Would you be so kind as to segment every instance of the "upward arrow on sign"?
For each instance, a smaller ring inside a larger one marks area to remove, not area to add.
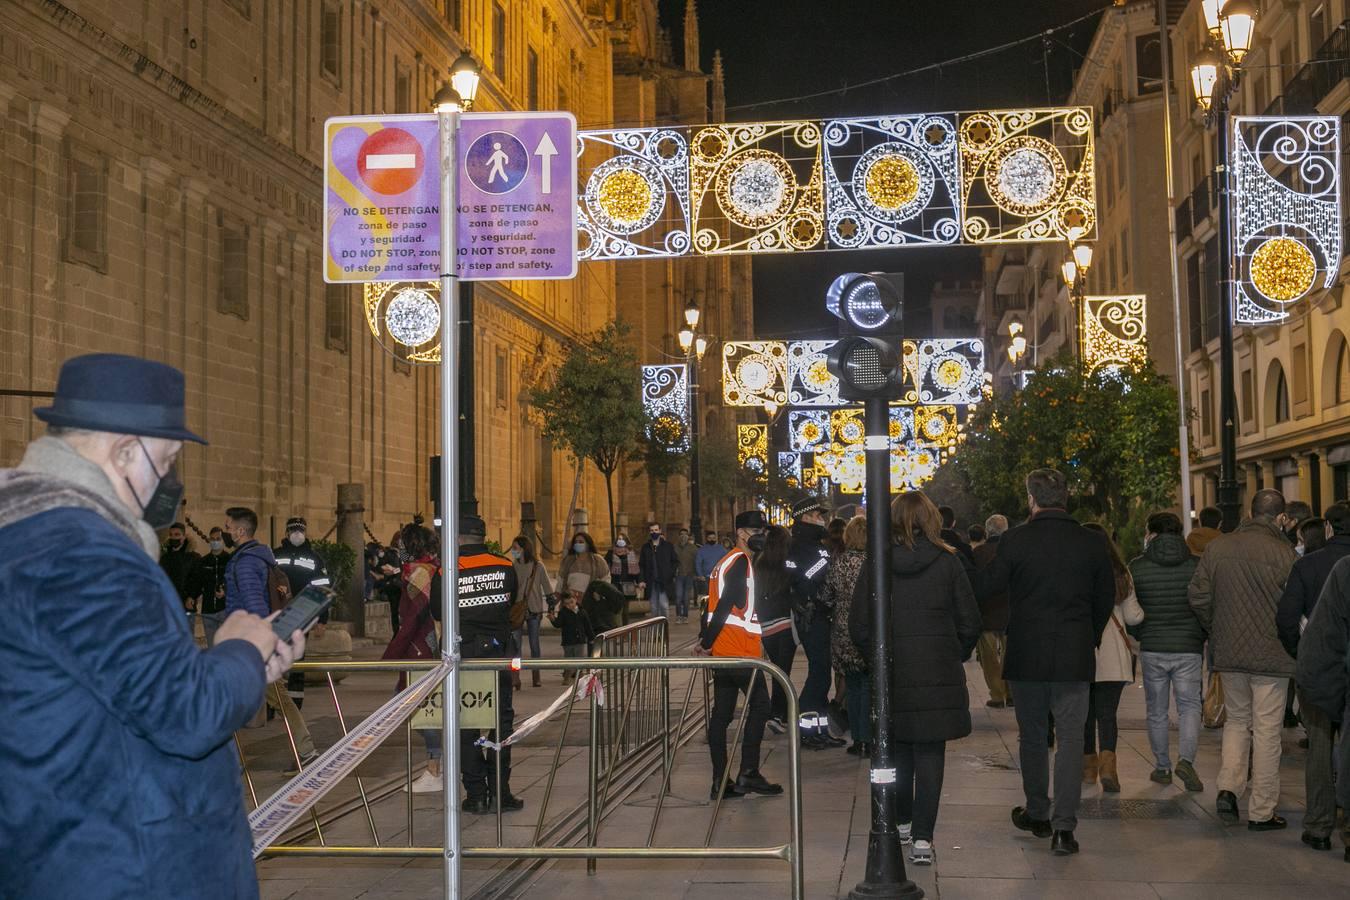
[[[542,162],[541,194],[551,194],[551,159],[558,152],[547,131],[545,130],[534,152],[535,155],[540,157]]]

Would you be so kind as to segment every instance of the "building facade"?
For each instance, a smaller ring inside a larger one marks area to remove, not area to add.
[[[210,447],[186,449],[180,469],[187,486],[187,514],[205,528],[233,504],[254,506],[267,526],[300,513],[319,534],[333,523],[337,484],[363,484],[366,522],[381,541],[419,510],[430,515],[428,458],[438,451],[438,379],[435,367],[411,367],[386,353],[364,328],[359,287],[325,285],[321,279],[322,125],[327,116],[426,111],[452,60],[466,47],[484,67],[476,109],[567,109],[585,129],[659,111],[636,108],[627,93],[615,92],[636,52],[659,53],[655,40],[621,53],[639,21],[656,30],[656,0],[301,0],[281,5],[252,0],[151,0],[131,6],[111,0],[15,0],[0,7],[0,242],[0,464],[12,465],[37,431],[31,412],[67,357],[93,351],[134,353],[173,363],[187,373],[189,421],[211,439]],[[509,542],[529,501],[545,541],[555,548],[572,493],[575,468],[542,437],[529,412],[528,389],[578,337],[621,315],[618,265],[588,263],[572,282],[484,282],[474,286],[474,412],[478,499],[492,537]],[[608,532],[603,481],[587,468],[577,496],[598,534]],[[683,302],[655,290],[623,300],[636,314],[652,302]]]
[[[1318,288],[1291,308],[1289,318],[1277,324],[1234,327],[1238,479],[1247,500],[1256,489],[1273,487],[1318,509],[1350,496],[1350,351],[1350,309],[1345,308],[1346,270],[1344,264],[1332,288]],[[1185,316],[1186,375],[1195,416],[1191,439],[1196,463],[1193,480],[1197,506],[1215,503],[1220,440],[1219,399],[1219,326],[1222,295],[1218,275],[1218,247],[1213,211],[1214,134],[1204,127],[1202,114],[1186,89],[1176,124],[1176,164],[1183,199],[1177,211]],[[1343,119],[1350,110],[1350,13],[1345,0],[1294,0],[1262,4],[1253,48],[1244,62],[1243,81],[1233,99],[1234,113],[1251,115],[1333,115]],[[1199,0],[1184,5],[1173,32],[1174,82],[1188,87],[1192,62],[1203,44],[1206,30]]]

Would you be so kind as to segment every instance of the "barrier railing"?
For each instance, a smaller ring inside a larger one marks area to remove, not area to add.
[[[462,858],[532,861],[555,859],[585,859],[592,874],[599,859],[780,859],[789,863],[792,900],[802,900],[804,885],[799,746],[796,740],[786,742],[788,763],[784,786],[789,808],[787,840],[782,844],[754,847],[713,847],[722,798],[746,724],[749,704],[743,705],[734,737],[727,741],[732,758],[715,797],[703,846],[655,846],[655,840],[675,764],[676,750],[706,726],[706,714],[692,708],[695,687],[705,683],[704,675],[722,670],[753,668],[750,691],[761,678],[779,683],[788,701],[789,722],[797,719],[795,692],[785,673],[765,660],[742,658],[595,658],[587,659],[521,659],[520,669],[585,673],[616,676],[650,673],[668,676],[671,671],[690,671],[681,711],[672,726],[667,703],[663,735],[649,735],[646,744],[649,752],[660,746],[661,781],[645,846],[599,846],[599,837],[616,777],[621,775],[635,787],[652,774],[633,753],[625,760],[616,752],[625,745],[617,740],[607,747],[601,742],[601,707],[598,695],[592,691],[589,700],[590,723],[588,796],[584,805],[585,827],[578,846],[544,844],[544,837],[567,832],[558,825],[546,831],[545,824],[557,766],[578,699],[574,693],[563,714],[563,725],[553,752],[553,764],[530,845],[516,847],[503,844],[501,810],[497,803],[497,846],[463,847]],[[310,811],[318,846],[290,843],[268,845],[264,856],[445,858],[444,847],[418,844],[413,833],[412,742],[408,727],[405,777],[371,791],[360,776],[355,775],[360,803],[346,811],[364,808],[373,846],[325,845],[317,811]],[[333,677],[334,673],[413,672],[435,668],[432,662],[369,662],[299,663],[295,669],[325,673],[344,734],[348,730]],[[370,805],[400,790],[407,790],[407,845],[393,846],[382,843]],[[473,659],[460,662],[461,671],[509,671],[511,659]],[[629,689],[620,706],[614,736],[623,735],[640,691]],[[250,791],[256,799],[242,744],[237,741]],[[289,724],[286,728],[293,756],[300,760]],[[447,784],[454,785],[459,773],[447,773]],[[456,803],[456,789],[444,799]],[[599,765],[607,750],[611,760]],[[500,757],[495,761],[500,784]],[[619,706],[607,696],[606,706]],[[446,865],[459,865],[459,861],[446,859]],[[668,680],[661,682],[668,694]]]

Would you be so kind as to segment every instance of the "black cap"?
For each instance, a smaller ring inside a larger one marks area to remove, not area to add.
[[[288,519],[286,526],[287,532],[299,530],[303,531],[307,530],[307,524],[305,518],[300,516],[293,516]]]
[[[483,519],[476,516],[464,515],[459,518],[458,528],[460,536],[467,537],[486,537],[486,527]]]
[[[739,513],[735,518],[734,523],[735,529],[762,529],[768,526],[761,511],[757,510],[749,510]]]
[[[799,519],[809,513],[817,511],[828,514],[829,508],[820,498],[806,498],[795,503],[792,508],[792,515],[794,519]]]

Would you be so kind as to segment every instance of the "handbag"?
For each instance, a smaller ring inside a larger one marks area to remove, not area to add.
[[[523,628],[528,610],[528,605],[531,592],[539,566],[536,562],[530,573],[520,600],[510,606],[508,612],[510,629],[514,632]]]
[[[1222,727],[1226,720],[1226,708],[1221,673],[1210,671],[1202,706],[1202,722],[1206,728],[1214,729]]]

